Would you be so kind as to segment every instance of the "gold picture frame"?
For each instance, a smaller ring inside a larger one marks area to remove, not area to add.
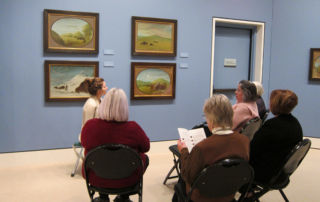
[[[311,48],[310,53],[310,58],[309,75],[309,80],[314,81],[320,81],[320,48]]]
[[[169,19],[153,18],[132,16],[132,21],[132,56],[167,56],[171,57],[176,56],[177,42],[177,20]]]
[[[45,80],[45,99],[47,102],[72,101],[85,101],[91,95],[87,91],[81,84],[86,78],[91,78],[99,76],[99,62],[95,61],[66,61],[46,60],[44,64]]]
[[[71,11],[55,10],[45,9],[44,12],[43,37],[44,43],[44,52],[67,53],[98,54],[99,50],[99,13],[79,12]]]
[[[158,63],[136,62],[131,62],[131,99],[174,99],[175,97],[176,70],[176,63]]]

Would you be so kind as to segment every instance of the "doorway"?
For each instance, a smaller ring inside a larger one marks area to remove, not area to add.
[[[221,18],[213,18],[212,46],[211,67],[210,97],[214,93],[222,93],[228,96],[232,103],[234,103],[234,92],[237,86],[237,83],[242,79],[262,82],[263,46],[264,48],[264,23],[262,22],[247,21]]]

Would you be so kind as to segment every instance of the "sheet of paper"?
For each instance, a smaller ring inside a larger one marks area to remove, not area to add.
[[[201,128],[189,130],[182,128],[178,128],[178,130],[180,137],[181,141],[185,143],[187,147],[189,152],[191,152],[192,148],[199,142],[206,138],[206,136],[203,128]]]
[[[179,136],[180,136],[180,140],[185,143],[189,138],[188,131],[187,129],[183,128],[178,128]]]
[[[195,129],[189,130],[189,134],[190,140],[193,144],[193,146],[200,142],[201,141],[206,138],[206,136],[203,128],[197,128],[199,129]]]

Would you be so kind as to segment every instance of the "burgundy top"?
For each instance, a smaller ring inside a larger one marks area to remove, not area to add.
[[[146,135],[142,128],[134,121],[122,122],[115,122],[107,121],[100,119],[95,118],[86,122],[82,130],[81,134],[81,143],[85,149],[85,156],[92,149],[96,148],[98,146],[110,143],[118,144],[122,144],[126,145],[135,150],[139,153],[145,165],[146,161],[146,156],[144,153],[148,152],[150,148],[150,143],[149,139]],[[130,186],[135,184],[138,180],[138,174],[125,179],[119,180],[108,180],[97,177],[93,172],[89,172],[90,179],[90,183],[94,186],[110,188],[118,188]],[[82,173],[84,177],[84,164],[83,162]]]

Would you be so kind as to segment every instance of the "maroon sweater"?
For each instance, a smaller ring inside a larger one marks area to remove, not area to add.
[[[123,144],[128,146],[136,150],[140,154],[145,166],[146,159],[146,155],[145,153],[149,151],[150,147],[150,143],[149,139],[146,135],[142,128],[134,121],[122,122],[113,122],[107,121],[100,119],[95,118],[87,121],[82,130],[81,135],[81,143],[85,149],[85,156],[92,149],[96,148],[98,146],[110,143],[119,144]],[[90,179],[90,183],[94,186],[110,188],[118,188],[130,186],[135,184],[138,180],[138,174],[125,179],[119,180],[106,180],[98,177],[92,172],[89,173]],[[82,173],[84,177],[84,163],[82,167]]]

